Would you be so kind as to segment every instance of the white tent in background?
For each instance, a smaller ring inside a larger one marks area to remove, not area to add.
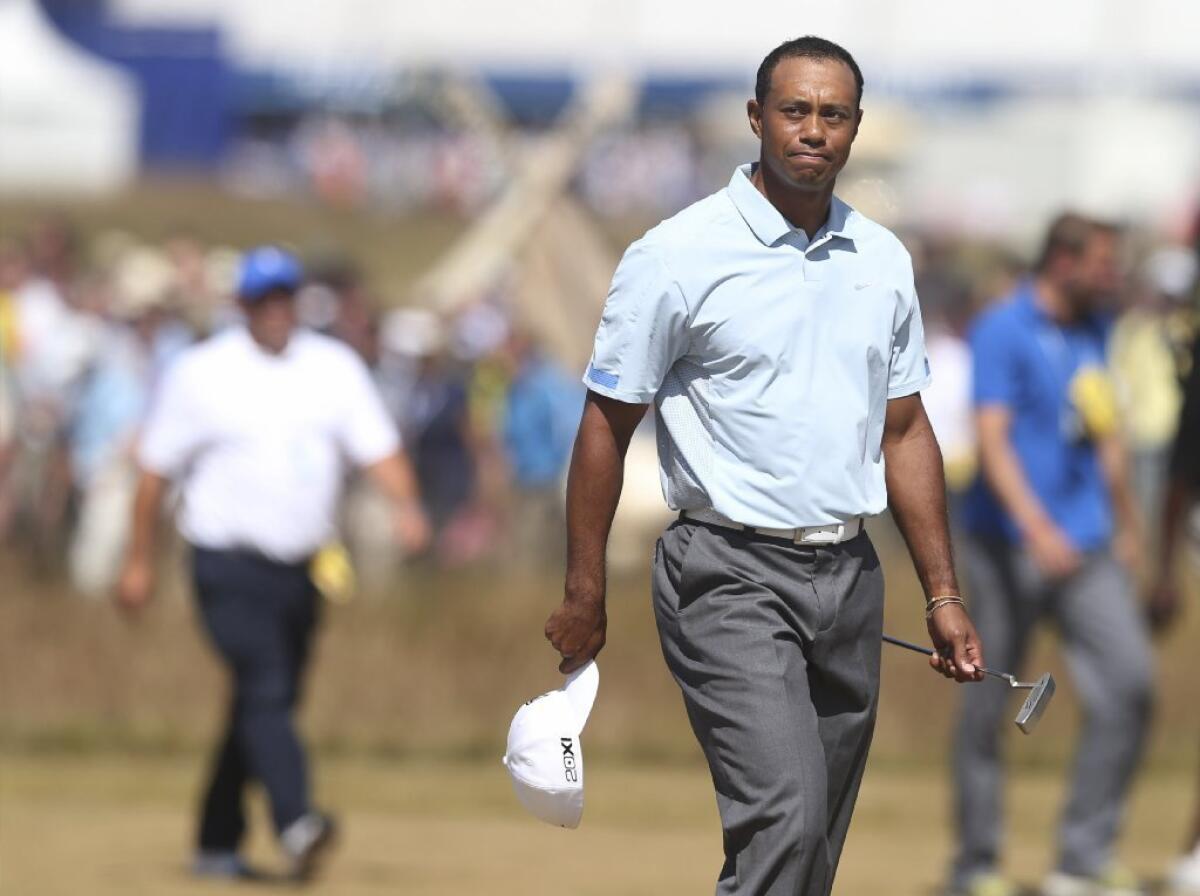
[[[115,66],[96,59],[61,36],[45,18],[35,0],[0,0],[0,60],[4,60],[0,83],[0,194],[26,193],[102,192],[121,186],[135,174],[138,161],[137,145],[140,102],[135,82]]]

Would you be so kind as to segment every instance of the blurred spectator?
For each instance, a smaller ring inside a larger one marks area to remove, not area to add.
[[[61,425],[64,408],[68,402],[71,390],[76,387],[96,347],[99,334],[99,321],[73,305],[71,299],[80,293],[70,275],[73,263],[60,257],[60,253],[71,251],[72,241],[57,235],[57,228],[52,228],[30,246],[30,265],[15,289],[16,314],[21,343],[17,374],[23,402],[54,418],[53,426]]]
[[[418,418],[413,398],[420,372],[426,360],[437,357],[442,345],[442,324],[432,312],[415,309],[395,309],[385,313],[379,322],[375,349],[370,353],[377,359],[372,372],[385,407],[400,431],[404,444],[415,460],[418,449],[417,441],[424,421]],[[360,583],[367,593],[380,592],[394,581],[400,559],[393,539],[388,536],[387,521],[390,510],[387,500],[366,480],[361,478],[349,483],[344,510],[344,530]],[[337,315],[337,294],[323,283],[304,287],[298,301],[302,309],[307,301],[312,316],[321,320],[331,330]],[[429,497],[423,493],[427,513]]]
[[[975,441],[971,418],[970,387],[970,353],[966,342],[945,317],[936,314],[926,317],[926,349],[931,368],[935,373],[932,385],[922,393],[922,399],[942,452],[947,486],[954,505],[973,479],[976,471]],[[957,509],[952,507],[951,516],[958,517]]]
[[[15,491],[15,511],[26,523],[36,564],[43,570],[53,568],[65,524],[71,489],[67,433],[72,408],[87,370],[101,343],[103,326],[97,312],[104,301],[97,284],[76,277],[76,239],[69,225],[55,218],[36,225],[28,245],[28,265],[14,291],[16,319],[20,348],[14,369],[19,405],[18,441],[11,476]]]
[[[207,335],[230,322],[232,307],[229,297],[233,294],[232,267],[236,262],[236,254],[228,249],[207,249],[199,239],[186,232],[177,232],[165,241],[163,249],[172,267],[172,300],[175,313],[198,335]]]
[[[245,789],[255,779],[267,790],[276,833],[297,877],[306,878],[333,837],[332,819],[315,809],[310,798],[306,755],[292,723],[319,613],[312,563],[333,536],[344,462],[364,468],[393,502],[396,533],[407,549],[423,549],[428,531],[397,436],[361,361],[347,348],[326,337],[298,330],[294,296],[302,279],[298,262],[277,248],[264,246],[245,255],[237,293],[247,321],[188,351],[172,368],[158,395],[138,447],[139,472],[129,547],[117,594],[123,608],[136,611],[150,600],[155,576],[155,536],[161,502],[169,482],[178,480],[182,493],[179,529],[193,547],[192,565],[200,615],[233,680],[226,730],[218,748],[202,807],[194,869],[198,875],[237,879],[247,873],[239,854],[246,828]]]
[[[1131,476],[1143,517],[1152,529],[1157,526],[1170,446],[1178,420],[1181,397],[1179,359],[1181,345],[1187,346],[1185,319],[1190,312],[1187,306],[1195,276],[1196,262],[1192,252],[1179,246],[1154,250],[1143,265],[1141,299],[1123,314],[1113,331],[1111,350],[1112,367],[1122,406],[1122,414],[1131,449]],[[1154,531],[1150,531],[1148,543],[1154,543]]]
[[[1148,607],[1150,622],[1155,629],[1162,630],[1173,624],[1181,611],[1178,547],[1188,538],[1196,548],[1200,545],[1200,528],[1197,524],[1197,499],[1200,494],[1200,331],[1193,345],[1189,372],[1177,431],[1170,457],[1168,484],[1163,509]],[[1200,892],[1200,778],[1198,776],[1192,823],[1185,842],[1183,854],[1170,869],[1166,882],[1166,892],[1180,895]]]
[[[17,449],[18,397],[15,373],[20,351],[20,337],[16,291],[24,280],[26,261],[22,245],[14,242],[0,242],[0,542],[7,537],[14,507],[13,481],[11,475]]]
[[[375,368],[375,375],[386,405],[399,426],[405,438],[410,440],[415,434],[415,421],[411,420],[410,398],[421,369],[428,359],[436,358],[442,351],[444,342],[442,321],[433,312],[417,309],[402,308],[389,311],[383,315],[379,329],[378,363]]]
[[[68,559],[72,583],[80,592],[99,597],[115,583],[125,545],[136,477],[132,448],[152,392],[166,366],[191,340],[191,331],[168,315],[176,284],[171,265],[163,255],[146,247],[128,251],[118,264],[112,284],[111,323],[105,330],[102,345],[84,380],[73,410],[70,433],[72,469],[78,500],[77,516]]]
[[[667,125],[660,124],[600,138],[589,150],[583,162],[580,180],[580,190],[585,201],[599,214],[612,217],[635,214],[659,214],[672,212],[687,205],[704,193],[700,186],[699,163],[695,142],[685,125],[679,123]]]
[[[941,449],[944,464],[952,529],[959,528],[962,497],[976,473],[976,454],[970,394],[971,382],[970,351],[961,333],[970,308],[968,287],[950,270],[949,260],[940,253],[927,251],[922,259],[916,283],[925,322],[927,355],[933,375],[931,385],[922,392],[922,400]]]
[[[133,438],[140,408],[170,353],[164,349],[240,325],[240,313],[232,299],[238,254],[228,247],[210,245],[186,230],[175,230],[153,248],[121,230],[100,230],[82,245],[61,221],[38,227],[38,259],[18,241],[0,251],[0,319],[3,365],[10,405],[7,448],[0,428],[0,537],[21,484],[22,535],[33,533],[45,569],[68,569],[79,588],[93,592],[111,573],[99,558],[112,555],[123,528],[101,524],[98,508],[120,504],[119,446]],[[439,528],[438,559],[453,566],[495,555],[503,519],[512,522],[513,537],[553,558],[555,546],[538,538],[540,513],[522,510],[539,503],[547,515],[559,512],[549,477],[535,485],[536,472],[561,450],[551,430],[574,431],[579,411],[568,401],[553,415],[546,397],[547,359],[536,352],[522,376],[528,337],[512,335],[522,326],[509,298],[516,276],[507,277],[448,317],[408,307],[381,314],[375,286],[360,276],[355,256],[334,254],[318,265],[296,299],[301,325],[346,342],[371,368],[391,414],[413,447]],[[964,423],[962,321],[970,305],[996,282],[996,246],[942,239],[927,240],[918,283],[927,317],[930,356],[938,374],[925,402],[943,447],[951,489],[970,471],[971,431]],[[399,571],[399,554],[387,535],[390,506],[362,479],[351,479],[342,521],[362,582],[381,592]],[[168,311],[157,309],[141,317],[126,297],[127,287],[110,280],[128,258],[148,253],[166,262],[171,285]],[[619,136],[620,153],[672,153],[680,137],[668,128],[644,143],[639,131]],[[144,353],[149,330],[155,330],[153,359]]]
[[[335,206],[355,206],[362,200],[367,174],[367,159],[361,142],[348,123],[332,117],[315,117],[303,123],[297,136],[304,166],[309,173],[314,191],[319,198]]]
[[[389,313],[381,327],[381,363],[378,372],[386,402],[398,421],[402,435],[411,452],[422,499],[436,534],[437,556],[444,563],[456,566],[477,558],[489,548],[495,525],[478,502],[478,469],[471,430],[467,378],[470,374],[454,365],[446,354],[445,327],[432,312],[407,309]]]
[[[76,244],[58,226],[42,228],[39,268],[22,242],[7,243],[0,252],[0,410],[0,538],[19,502],[23,534],[34,533],[45,569],[67,569],[77,590],[95,595],[110,583],[125,534],[123,506],[129,501],[129,447],[136,438],[149,398],[169,361],[187,344],[240,325],[240,311],[230,299],[236,254],[224,247],[211,247],[185,231],[176,231],[157,247],[141,243],[132,234],[110,229],[95,233],[83,252],[88,268],[59,257]],[[562,433],[574,432],[578,408],[552,399],[553,365],[515,332],[504,282],[448,318],[410,307],[379,315],[376,297],[348,259],[324,266],[297,294],[296,308],[301,324],[349,344],[371,368],[391,416],[406,435],[439,534],[437,558],[449,566],[477,561],[496,552],[501,519],[519,504],[536,492],[546,513],[556,512],[553,480],[565,456]],[[399,555],[386,534],[390,505],[361,480],[350,480],[342,520],[363,581],[379,590],[395,577]],[[537,543],[535,524],[523,542]]]
[[[1129,575],[1116,556],[1128,559],[1138,551],[1137,515],[1122,459],[1114,401],[1104,376],[1108,327],[1101,310],[1119,286],[1118,233],[1111,227],[1069,213],[1052,222],[1032,279],[1021,284],[1011,297],[983,313],[972,328],[973,389],[981,470],[966,505],[966,561],[973,616],[992,668],[1019,671],[1037,624],[1047,617],[1057,625],[1083,705],[1085,718],[1061,829],[1056,867],[1042,885],[1045,896],[1082,893],[1125,896],[1142,892],[1134,876],[1116,861],[1114,850],[1132,777],[1142,754],[1152,703],[1153,671],[1149,640],[1135,603]],[[998,876],[1003,772],[999,738],[1007,719],[1009,688],[987,681],[962,702],[954,763],[958,847],[951,872],[953,892],[969,894],[1015,893],[1017,888]]]
[[[505,353],[511,379],[506,397],[503,435],[505,451],[514,491],[512,504],[513,524],[510,530],[517,556],[526,561],[559,562],[563,559],[565,526],[562,483],[583,403],[583,389],[543,352],[528,335],[518,332],[509,338]]]
[[[366,287],[359,272],[351,263],[342,260],[332,264],[317,277],[318,287],[328,290],[328,299],[332,300],[324,311],[333,313],[322,330],[353,348],[368,366],[374,367],[378,360],[378,328],[375,302]]]
[[[500,289],[497,294],[469,304],[458,313],[453,323],[450,349],[456,358],[469,363],[487,358],[502,348],[510,332],[510,316],[502,306],[499,299]]]

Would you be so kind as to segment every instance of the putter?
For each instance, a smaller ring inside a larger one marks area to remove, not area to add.
[[[1014,675],[990,670],[982,667],[976,667],[988,675],[1006,681],[1011,688],[1031,691],[1014,720],[1018,728],[1026,735],[1031,734],[1044,713],[1055,692],[1056,684],[1051,674],[1045,673],[1035,682],[1027,683],[1019,682]],[[883,641],[929,656],[934,656],[934,650],[884,634]]]

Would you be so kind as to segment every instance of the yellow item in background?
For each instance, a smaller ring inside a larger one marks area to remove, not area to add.
[[[1117,432],[1119,421],[1118,406],[1115,389],[1110,378],[1102,368],[1095,366],[1087,366],[1080,369],[1071,381],[1069,393],[1082,424],[1083,431],[1092,439],[1107,437]]]
[[[11,366],[17,358],[20,346],[20,332],[15,301],[12,293],[0,290],[0,359],[6,364]]]
[[[1189,359],[1191,340],[1179,340],[1172,332],[1172,318],[1151,310],[1133,309],[1122,316],[1115,327],[1110,344],[1110,369],[1120,406],[1123,428],[1134,448],[1141,450],[1156,450],[1164,448],[1171,442],[1177,426],[1182,398],[1175,344],[1186,345]]]
[[[356,577],[353,565],[348,552],[342,544],[335,542],[322,547],[311,560],[309,570],[311,579],[320,593],[331,603],[347,603],[353,598],[356,588]]]
[[[965,492],[975,479],[978,467],[977,459],[973,451],[961,451],[954,454],[948,454],[944,456],[944,473],[947,487],[950,492],[957,493]]]

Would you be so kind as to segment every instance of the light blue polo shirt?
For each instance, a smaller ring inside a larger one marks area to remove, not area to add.
[[[920,392],[930,381],[910,256],[892,233],[835,198],[827,221],[810,242],[750,182],[751,165],[736,169],[728,186],[666,220],[629,247],[614,276],[584,380],[589,390],[624,402],[655,404],[661,482],[668,505],[675,510],[712,509],[744,525],[777,528],[823,525],[881,512],[887,504],[881,443],[887,400]]]

